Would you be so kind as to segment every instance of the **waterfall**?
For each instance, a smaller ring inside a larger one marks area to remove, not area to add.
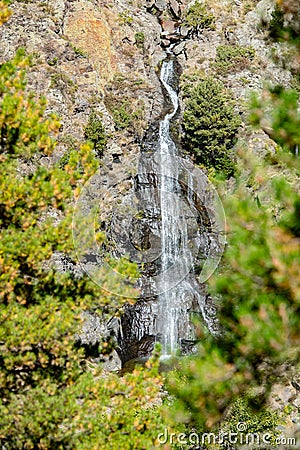
[[[166,114],[159,126],[159,143],[157,151],[159,154],[161,226],[161,274],[158,292],[159,308],[159,327],[158,332],[162,346],[163,356],[174,354],[178,348],[180,323],[187,323],[186,312],[183,307],[183,299],[186,294],[187,288],[185,280],[192,268],[192,255],[188,245],[188,236],[187,225],[182,207],[182,195],[179,180],[179,174],[180,168],[177,148],[170,136],[170,122],[178,110],[178,96],[171,84],[174,77],[174,61],[170,59],[162,63],[160,79],[170,98],[173,108],[171,112]]]
[[[124,281],[124,274],[106,263],[96,241],[93,225],[100,223],[97,217],[99,205],[111,213],[108,223],[107,236],[115,257],[124,256],[137,263],[141,270],[141,277],[129,281],[136,284],[138,301],[133,305],[126,305],[118,329],[114,331],[118,344],[117,348],[123,364],[132,359],[149,357],[156,340],[162,344],[162,357],[176,354],[177,350],[187,353],[195,347],[195,332],[192,318],[195,314],[212,334],[217,335],[220,329],[214,304],[206,289],[206,282],[218,265],[225,245],[225,217],[219,197],[204,172],[187,157],[182,157],[170,135],[170,123],[178,110],[179,101],[174,82],[176,60],[170,55],[162,64],[160,79],[170,103],[169,109],[159,123],[155,122],[150,126],[142,143],[138,168],[133,188],[124,195],[121,202],[111,203],[121,182],[128,183],[128,174],[126,170],[119,172],[114,184],[107,185],[107,179],[96,173],[82,189],[74,210],[73,235],[75,248],[79,255],[85,255],[86,260],[82,266],[94,282],[100,285],[103,281],[102,266],[111,271],[104,287],[116,296],[120,295],[118,288]],[[102,258],[102,265],[97,264]]]

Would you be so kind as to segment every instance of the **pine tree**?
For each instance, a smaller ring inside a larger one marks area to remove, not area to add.
[[[1,150],[0,207],[0,303],[1,317],[0,340],[0,445],[6,449],[108,449],[152,448],[159,426],[150,404],[157,396],[160,386],[160,378],[157,373],[157,364],[120,378],[116,375],[103,375],[97,365],[89,366],[82,349],[75,346],[75,335],[80,329],[82,311],[92,308],[100,313],[104,305],[116,310],[133,292],[133,287],[127,282],[112,289],[124,295],[122,301],[116,299],[114,295],[104,291],[87,277],[58,272],[52,262],[55,251],[66,255],[76,263],[72,239],[72,205],[81,185],[96,171],[97,164],[92,147],[88,143],[70,152],[67,164],[61,167],[58,163],[46,168],[41,162],[42,157],[52,153],[56,145],[55,136],[59,128],[59,122],[55,116],[45,117],[45,101],[26,91],[25,71],[29,63],[24,51],[19,50],[14,58],[0,65],[0,146]],[[122,260],[114,265],[125,277],[136,276],[136,266]],[[9,12],[1,1],[1,22],[9,19]],[[110,284],[103,272],[103,283]]]
[[[250,117],[252,123],[262,127],[278,145],[276,153],[270,152],[262,159],[249,154],[249,150],[239,146],[239,166],[234,191],[226,194],[223,199],[227,221],[228,244],[220,270],[210,281],[210,288],[219,308],[219,315],[222,331],[218,339],[213,338],[200,326],[199,355],[184,360],[178,374],[170,378],[170,389],[177,399],[173,409],[176,415],[203,430],[211,428],[222,420],[229,407],[241,396],[246,395],[248,406],[253,408],[247,425],[256,414],[262,412],[272,385],[279,378],[284,367],[290,367],[290,373],[299,373],[300,349],[299,321],[300,305],[300,199],[299,191],[300,163],[298,152],[300,141],[299,127],[300,123],[299,96],[296,91],[275,86],[262,98],[255,97]],[[289,33],[284,36],[296,50],[299,58],[299,9],[291,9],[297,2],[287,0],[279,2],[283,12],[294,13],[294,21],[290,22]],[[263,431],[257,421],[258,431]]]
[[[201,164],[209,168],[213,168],[230,178],[234,173],[234,162],[230,152],[234,144],[237,130],[241,123],[239,115],[235,112],[233,100],[220,81],[208,77],[200,81],[193,86],[189,86],[185,90],[186,99],[183,117],[184,139],[184,148],[193,156],[196,163]]]

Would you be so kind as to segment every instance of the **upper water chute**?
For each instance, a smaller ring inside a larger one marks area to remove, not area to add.
[[[173,106],[173,111],[165,116],[164,121],[169,124],[170,120],[174,117],[178,109],[179,104],[178,95],[176,91],[174,90],[172,86],[174,79],[175,72],[174,67],[174,61],[171,57],[169,60],[163,61],[161,69],[160,79],[163,85],[167,91]]]

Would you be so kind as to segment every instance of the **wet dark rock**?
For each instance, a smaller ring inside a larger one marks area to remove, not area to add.
[[[127,306],[121,319],[121,333],[122,339],[118,344],[117,351],[122,361],[123,365],[129,360],[142,357],[149,357],[153,351],[155,340],[155,323],[157,315],[157,301],[150,301],[146,302],[141,300],[133,306]]]

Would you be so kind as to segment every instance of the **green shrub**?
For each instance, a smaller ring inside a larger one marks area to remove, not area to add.
[[[251,112],[249,115],[250,122],[255,126],[260,127],[284,150],[296,154],[299,148],[300,138],[300,115],[298,109],[299,95],[297,91],[293,89],[286,89],[280,86],[276,86],[265,92],[263,100],[253,93],[251,100]]]
[[[234,110],[234,103],[229,94],[225,89],[223,83],[208,76],[194,86],[185,88],[186,97],[185,110],[183,115],[184,141],[184,145],[187,151],[194,156],[196,163],[203,164],[207,167],[214,167],[217,172],[221,172],[227,177],[233,175],[235,165],[230,155],[230,151],[234,144],[237,130],[241,123],[240,117]]]
[[[67,149],[63,155],[60,159],[58,165],[60,169],[64,169],[66,167],[70,160],[72,153],[77,151],[80,146],[79,142],[71,135],[66,135],[61,139],[61,143],[65,144],[67,147]]]
[[[271,38],[276,40],[282,38],[284,27],[284,14],[282,10],[278,5],[277,3],[276,3],[274,11],[272,13],[272,18],[269,24],[268,31],[269,29],[269,34]]]
[[[139,91],[142,85],[146,88],[146,84],[145,80],[138,78],[133,74],[126,77],[120,73],[116,73],[113,80],[107,87],[105,97],[105,105],[114,120],[116,129],[119,130],[127,130],[137,134],[142,133],[145,128],[146,124],[144,120],[145,113],[144,115],[145,106],[143,100],[140,99]]]
[[[113,105],[111,105],[111,110],[115,125],[118,130],[130,129],[136,126],[140,120],[142,115],[142,111],[141,107],[135,108],[132,104],[128,98],[122,100],[120,99],[121,103],[120,106],[117,106],[116,102],[113,102]]]
[[[49,66],[55,66],[57,64],[58,60],[58,58],[56,57],[53,58],[47,61]]]
[[[238,427],[242,422],[245,427],[244,432],[253,434],[268,432],[272,441],[280,433],[277,427],[281,422],[279,412],[271,410],[265,407],[261,407],[257,412],[256,407],[259,402],[259,397],[250,392],[242,396],[237,398],[233,403],[229,409],[228,415],[223,425],[223,428],[234,433],[240,431]],[[240,434],[239,440],[243,438],[243,433]]]
[[[133,17],[130,15],[130,11],[128,10],[123,11],[123,12],[118,14],[119,20],[120,25],[131,25],[133,21]]]
[[[243,4],[243,13],[246,14],[250,11],[254,9],[256,5],[255,2],[249,1]]]
[[[215,29],[215,18],[213,14],[207,11],[207,7],[203,4],[198,1],[196,1],[187,11],[184,18],[184,25],[193,27],[197,31],[205,29],[211,29],[211,30]]]
[[[51,75],[51,83],[50,88],[59,89],[62,93],[63,94],[69,96],[74,100],[78,87],[74,81],[65,74],[61,72],[57,73],[55,73]]]
[[[295,90],[299,95],[300,93],[300,73],[297,73],[293,75],[291,82],[291,88]]]
[[[60,158],[59,163],[59,168],[64,169],[67,164],[68,164],[70,157],[70,150],[69,150]]]
[[[89,115],[89,119],[84,131],[84,135],[86,139],[92,142],[95,152],[98,157],[102,157],[105,148],[107,143],[107,137],[100,115],[93,112]]]
[[[74,51],[75,55],[79,57],[86,58],[87,56],[86,52],[85,52],[79,48],[75,46],[71,45],[71,46]]]
[[[118,129],[124,129],[130,127],[132,123],[132,119],[131,114],[129,111],[129,103],[125,102],[118,108],[114,109],[113,113],[113,117],[115,124]]]
[[[217,54],[215,62],[214,67],[218,73],[222,73],[237,72],[249,67],[251,62],[255,56],[255,50],[250,47],[244,47],[237,45],[222,45],[217,47]]]
[[[145,39],[145,36],[143,32],[137,32],[135,35],[135,42],[138,47],[143,48],[144,43]]]

